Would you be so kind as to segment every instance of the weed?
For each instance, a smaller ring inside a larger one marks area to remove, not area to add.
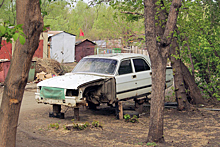
[[[92,123],[93,128],[94,127],[98,127],[97,128],[99,127],[102,128],[104,126],[98,121],[94,120]]]
[[[66,125],[63,125],[64,130],[67,130]]]
[[[158,145],[154,142],[149,142],[148,141],[147,146],[156,146]]]
[[[80,130],[83,130],[87,128],[88,127],[92,126],[93,127],[101,127],[102,129],[103,125],[98,121],[93,121],[91,126],[90,124],[88,123],[90,122],[80,123],[76,123],[75,124],[74,119],[70,120],[73,122],[73,128]],[[66,128],[65,126],[64,130]]]
[[[88,127],[90,125],[89,122],[85,122],[84,127]]]
[[[129,121],[131,118],[129,114],[125,114],[124,117],[125,121],[128,122],[129,122]]]
[[[139,122],[138,117],[135,115],[133,115],[132,119],[131,116],[129,114],[125,114],[124,117],[126,122],[130,122],[135,123]]]
[[[75,123],[74,122],[73,127],[79,130],[83,130],[87,128],[89,125],[89,124],[90,123],[86,122],[82,124]]]
[[[138,117],[136,115],[132,115],[134,116],[130,119],[130,122],[134,123],[139,122]]]
[[[73,123],[73,127],[80,130],[83,130],[90,126],[91,125],[87,122],[81,124],[75,123]]]
[[[49,124],[48,129],[51,128],[55,128],[57,131],[59,128],[59,124],[57,123],[52,123],[54,124]]]

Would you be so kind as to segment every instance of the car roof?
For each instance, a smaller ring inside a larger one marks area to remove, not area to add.
[[[148,56],[142,54],[128,53],[115,53],[111,54],[104,54],[94,55],[90,55],[83,58],[105,58],[112,59],[121,60],[127,58],[132,58],[143,57],[147,59],[149,61],[150,61],[149,56]]]

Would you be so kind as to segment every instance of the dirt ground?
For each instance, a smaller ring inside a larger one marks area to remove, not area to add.
[[[114,115],[115,111],[114,108],[105,105],[101,105],[97,110],[91,110],[81,107],[80,110],[80,121],[74,123],[83,123],[87,122],[91,123],[97,121],[102,124],[102,128],[88,127],[83,130],[68,130],[64,129],[65,125],[72,124],[73,114],[74,116],[73,109],[62,108],[62,111],[65,112],[65,119],[62,119],[49,117],[49,112],[53,111],[51,105],[37,104],[34,99],[35,89],[26,89],[24,95],[19,118],[19,122],[17,132],[17,137],[16,146],[19,147],[63,147],[126,147],[150,146],[146,144],[147,135],[149,127],[149,105],[145,104],[144,107],[144,112],[139,118],[139,123],[124,122],[126,120],[117,120]],[[200,109],[192,112],[180,112],[173,108],[165,108],[164,117],[164,135],[166,143],[162,144],[157,144],[158,147],[220,147],[220,111],[212,111],[204,109]],[[129,101],[124,103],[124,109],[129,110],[133,109],[133,101]],[[51,124],[59,124],[59,129],[49,127]],[[0,87],[0,102],[2,98],[2,87]]]

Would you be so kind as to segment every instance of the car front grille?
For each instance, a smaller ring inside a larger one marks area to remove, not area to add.
[[[41,97],[45,98],[56,99],[61,100],[65,100],[65,98],[64,89],[62,88],[48,87],[41,87],[40,94]]]

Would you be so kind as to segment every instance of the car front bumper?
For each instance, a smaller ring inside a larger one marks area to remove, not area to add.
[[[48,98],[44,98],[40,96],[40,93],[35,93],[35,100],[39,103],[49,104],[53,105],[54,104],[63,105],[69,107],[77,107],[81,105],[85,105],[86,104],[86,100],[79,100],[78,97],[75,97],[65,96],[65,99],[56,99]]]

